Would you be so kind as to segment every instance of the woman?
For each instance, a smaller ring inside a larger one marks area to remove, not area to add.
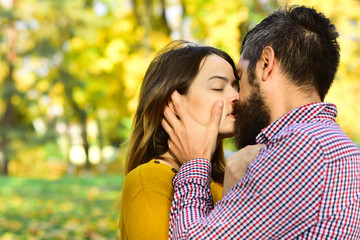
[[[211,108],[220,98],[224,103],[223,115],[219,126],[218,145],[211,160],[212,166],[212,178],[211,191],[214,203],[222,198],[222,185],[224,178],[224,154],[222,144],[222,139],[233,136],[235,118],[233,114],[233,103],[239,99],[239,80],[234,63],[230,56],[223,51],[210,47],[197,45],[187,42],[181,41],[172,43],[159,54],[151,63],[145,75],[140,93],[138,107],[135,115],[132,135],[130,139],[126,162],[127,176],[124,183],[122,194],[119,225],[121,233],[121,239],[168,239],[169,216],[173,195],[172,179],[180,166],[179,162],[174,158],[168,150],[168,136],[161,125],[164,107],[169,104],[171,94],[176,90],[181,94],[183,102],[194,119],[200,123],[206,124],[210,118]]]

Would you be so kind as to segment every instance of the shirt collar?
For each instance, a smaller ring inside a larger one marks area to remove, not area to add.
[[[256,140],[257,144],[264,144],[270,140],[285,127],[294,124],[298,123],[302,123],[314,121],[323,121],[326,119],[333,121],[335,121],[335,117],[337,116],[337,109],[335,105],[331,103],[319,102],[315,103],[312,103],[301,106],[294,109],[285,114],[281,117],[265,128],[257,135]]]

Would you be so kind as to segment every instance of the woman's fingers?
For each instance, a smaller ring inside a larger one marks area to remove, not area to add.
[[[223,196],[227,193],[229,189],[233,186],[245,175],[248,165],[255,159],[259,152],[265,145],[263,144],[259,144],[257,145],[250,145],[243,148],[229,157],[226,161],[225,174],[223,186],[224,186],[223,191]]]

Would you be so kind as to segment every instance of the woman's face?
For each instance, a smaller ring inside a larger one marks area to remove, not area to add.
[[[235,79],[232,67],[228,62],[218,55],[212,54],[203,59],[200,65],[200,70],[190,87],[187,94],[183,95],[184,103],[192,117],[201,124],[205,124],[209,123],[211,111],[216,101],[223,100],[224,104],[223,112],[219,128],[219,137],[222,138],[230,137],[234,135],[234,128],[235,116],[232,114],[234,102],[239,100],[238,85],[238,81]]]

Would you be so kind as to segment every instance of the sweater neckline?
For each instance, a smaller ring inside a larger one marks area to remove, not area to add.
[[[155,164],[161,166],[165,166],[174,173],[176,174],[178,172],[175,168],[163,163],[162,163],[156,159],[152,159],[150,162],[150,163]]]

